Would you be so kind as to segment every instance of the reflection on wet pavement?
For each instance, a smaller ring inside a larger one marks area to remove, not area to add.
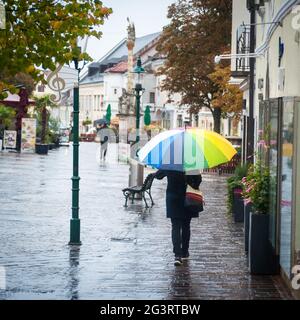
[[[127,207],[123,208],[124,200],[121,190],[128,184],[128,166],[116,161],[116,145],[110,145],[108,160],[104,164],[98,161],[98,145],[93,143],[80,143],[80,209],[82,246],[70,248],[67,244],[69,240],[69,223],[71,212],[72,147],[51,151],[47,157],[26,154],[0,153],[0,239],[1,243],[0,256],[0,266],[4,266],[6,271],[6,290],[0,290],[0,299],[216,299],[272,299],[291,298],[277,277],[249,277],[243,246],[243,234],[241,225],[235,225],[226,215],[225,192],[225,178],[216,176],[204,176],[203,188],[207,205],[204,213],[192,222],[191,259],[179,268],[174,268],[170,232],[170,222],[165,216],[165,181],[155,181],[153,185],[153,194],[156,205],[150,209],[146,209],[141,201]]]

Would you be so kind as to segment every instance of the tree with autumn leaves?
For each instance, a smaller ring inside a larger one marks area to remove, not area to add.
[[[170,20],[170,24],[165,27],[157,47],[158,52],[165,58],[165,64],[157,73],[166,76],[161,88],[172,93],[180,93],[182,97],[181,105],[189,105],[191,113],[198,113],[202,107],[206,107],[211,110],[214,120],[214,130],[220,133],[221,121],[222,116],[228,112],[237,112],[237,116],[242,108],[241,95],[237,89],[230,86],[227,82],[230,78],[230,69],[227,65],[222,65],[216,68],[214,61],[214,56],[230,51],[231,35],[232,5],[232,1],[228,0],[179,0],[169,7],[168,16]]]
[[[238,86],[230,83],[231,75],[231,70],[230,66],[225,66],[219,65],[215,67],[215,71],[209,75],[209,78],[218,86],[212,97],[211,104],[212,108],[215,109],[221,110],[221,116],[224,118],[230,117],[236,130],[242,113],[243,94]]]
[[[101,26],[112,11],[110,8],[106,8],[100,0],[21,0],[3,0],[6,10],[6,30],[0,30],[0,100],[6,96],[6,90],[14,91],[14,83],[11,83],[10,79],[18,74],[25,74],[31,76],[35,82],[44,81],[43,69],[55,70],[57,64],[63,64],[68,63],[74,59],[81,59],[90,60],[90,57],[85,53],[81,53],[76,44],[78,37],[93,36],[100,39],[102,33],[98,27]]]

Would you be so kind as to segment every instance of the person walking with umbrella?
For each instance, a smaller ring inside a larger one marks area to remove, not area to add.
[[[98,133],[100,136],[100,142],[101,146],[100,151],[100,160],[104,160],[105,162],[106,158],[108,145],[109,135],[109,129],[107,123],[104,119],[100,119],[104,121],[102,121],[97,124],[101,127],[100,128]]]
[[[172,230],[171,234],[173,247],[173,252],[175,256],[175,266],[179,266],[182,265],[182,259],[189,259],[189,246],[191,234],[190,226],[192,218],[196,218],[199,217],[199,211],[193,210],[185,205],[186,191],[188,185],[194,189],[198,189],[202,181],[201,173],[192,175],[186,175],[182,172],[159,170],[156,174],[156,178],[160,180],[166,177],[168,181],[166,193],[166,203],[167,213],[166,211],[167,218],[171,218]]]
[[[199,216],[199,212],[203,211],[203,200],[199,188],[202,181],[200,170],[216,167],[221,164],[230,161],[237,152],[229,141],[220,135],[211,131],[194,128],[182,128],[162,132],[149,141],[138,153],[139,161],[144,164],[159,169],[156,175],[158,179],[168,178],[168,183],[166,195],[167,217],[171,218],[172,226],[172,235],[173,249],[175,256],[175,265],[182,265],[182,258],[188,258],[189,254],[190,226],[191,219]]]

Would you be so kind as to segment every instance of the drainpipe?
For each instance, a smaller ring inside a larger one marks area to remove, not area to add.
[[[249,59],[250,64],[249,85],[249,113],[247,127],[247,140],[246,157],[246,161],[250,163],[254,163],[254,109],[255,95],[254,97],[255,89],[255,56]],[[255,0],[247,0],[247,8],[250,13],[250,53],[255,53],[256,37],[256,25],[255,27],[256,19],[256,15],[257,5],[255,4]]]

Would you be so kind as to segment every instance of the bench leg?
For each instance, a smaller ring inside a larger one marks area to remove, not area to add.
[[[125,203],[124,207],[128,207],[128,203],[127,205],[128,200],[128,196],[129,195],[125,196]]]
[[[155,204],[152,197],[151,192],[152,191],[147,191],[145,192],[149,195],[151,202],[151,206],[153,206]]]
[[[146,200],[144,191],[142,194],[142,196],[143,198],[147,209],[148,207],[149,209],[149,207]]]
[[[152,206],[155,204],[152,197],[151,192],[149,192],[149,194],[152,204]]]
[[[136,194],[132,193],[131,198],[131,203],[133,204],[134,203],[134,199],[135,195]]]

